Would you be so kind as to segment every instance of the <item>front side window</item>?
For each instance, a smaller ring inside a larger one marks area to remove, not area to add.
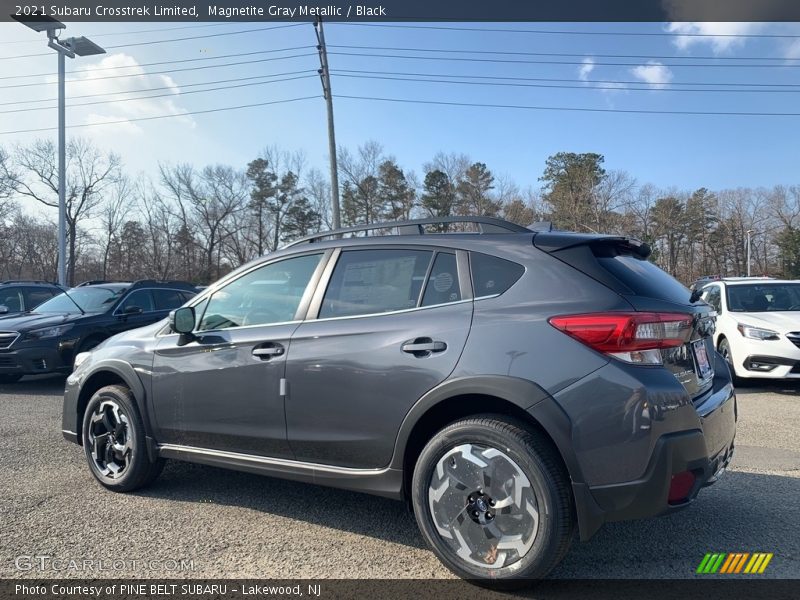
[[[236,279],[213,294],[208,301],[200,304],[206,306],[202,316],[198,315],[199,331],[217,330],[243,326],[262,325],[293,321],[304,293],[323,255],[316,254],[287,259],[264,266]],[[200,312],[201,306],[197,305],[195,309],[196,314]]]
[[[149,312],[154,311],[153,299],[149,290],[138,290],[133,292],[125,298],[115,312],[122,314]]]
[[[0,296],[0,305],[6,306],[8,312],[20,312],[23,306],[22,295],[17,289],[2,291],[2,296]]]
[[[330,318],[383,313],[417,307],[433,253],[425,250],[387,249],[383,250],[355,250],[342,252],[333,273],[320,310],[319,318]]]

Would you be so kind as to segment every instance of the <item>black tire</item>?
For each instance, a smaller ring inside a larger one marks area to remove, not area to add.
[[[18,381],[22,378],[23,374],[0,374],[0,384],[5,384],[14,383]]]
[[[143,423],[132,393],[128,388],[120,385],[112,385],[101,388],[93,395],[88,404],[83,418],[82,429],[82,439],[84,451],[90,470],[99,483],[110,490],[117,492],[129,492],[150,484],[160,473],[164,465],[163,458],[151,463],[147,452]]]
[[[744,380],[737,376],[733,363],[733,357],[728,339],[723,337],[718,341],[718,351],[725,360],[728,365],[730,372],[732,381],[734,385],[743,386]]]
[[[548,574],[568,551],[575,529],[575,520],[569,476],[550,441],[521,422],[499,415],[479,415],[454,422],[437,433],[422,450],[413,473],[411,493],[414,512],[423,537],[446,567],[457,575],[485,586],[506,589],[523,587]],[[518,532],[522,534],[520,549],[507,550],[510,542],[501,540]],[[451,535],[449,540],[441,534],[435,518],[450,525],[441,528]],[[479,514],[486,502],[479,504],[482,497],[491,505],[485,514]],[[498,490],[507,496],[503,500],[490,496]],[[482,546],[489,543],[489,551],[485,554],[473,546]],[[464,507],[455,519],[449,519],[458,509],[460,500]],[[501,559],[499,547],[503,544],[502,565],[490,566]],[[473,466],[475,459],[486,464],[485,468]],[[478,491],[470,490],[476,482],[483,481]],[[526,520],[532,523],[527,531],[522,523]],[[493,514],[495,504],[505,506]],[[441,460],[443,469],[436,470]],[[539,517],[532,516],[537,508]]]

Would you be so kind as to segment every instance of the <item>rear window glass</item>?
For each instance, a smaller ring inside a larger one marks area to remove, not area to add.
[[[319,318],[327,318],[381,313],[413,308],[417,306],[433,253],[429,251],[399,249],[395,250],[362,250],[342,252],[333,273],[321,307]]]
[[[687,303],[691,293],[685,286],[654,264],[644,259],[637,258],[629,254],[618,254],[614,256],[597,256],[597,250],[595,253],[599,264],[627,287],[635,294],[641,296],[662,299],[682,304]]]
[[[470,256],[470,260],[474,294],[475,298],[502,294],[514,284],[524,273],[524,267],[516,263],[489,255],[473,252]]]

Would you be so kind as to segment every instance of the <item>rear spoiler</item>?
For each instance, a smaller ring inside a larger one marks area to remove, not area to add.
[[[622,236],[574,233],[572,232],[537,232],[532,243],[539,249],[549,253],[553,253],[580,246],[589,246],[595,249],[601,248],[629,253],[641,259],[647,259],[651,253],[651,247],[646,243],[634,238]]]

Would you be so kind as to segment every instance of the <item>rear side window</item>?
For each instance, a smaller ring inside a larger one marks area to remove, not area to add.
[[[184,296],[180,291],[169,289],[153,289],[152,292],[155,305],[155,310],[170,310],[180,306],[186,301]]]
[[[27,310],[31,310],[40,304],[51,298],[55,295],[49,288],[25,288],[23,292],[25,309]]]
[[[427,281],[422,303],[422,306],[430,306],[460,301],[461,295],[458,279],[458,274],[456,256],[450,253],[438,252]]]
[[[417,306],[433,252],[424,250],[389,249],[383,250],[358,250],[342,252],[333,273],[321,307],[319,318],[328,318],[381,313],[418,307]]]
[[[714,285],[706,288],[702,296],[703,300],[711,306],[717,313],[721,313],[721,294],[719,286]]]
[[[686,287],[653,263],[626,253],[604,252],[594,251],[599,264],[634,293],[639,296],[662,299],[681,304],[687,303],[691,293]]]
[[[518,281],[524,272],[524,267],[516,263],[489,255],[472,252],[470,256],[470,261],[473,285],[473,290],[475,298],[502,294]]]

